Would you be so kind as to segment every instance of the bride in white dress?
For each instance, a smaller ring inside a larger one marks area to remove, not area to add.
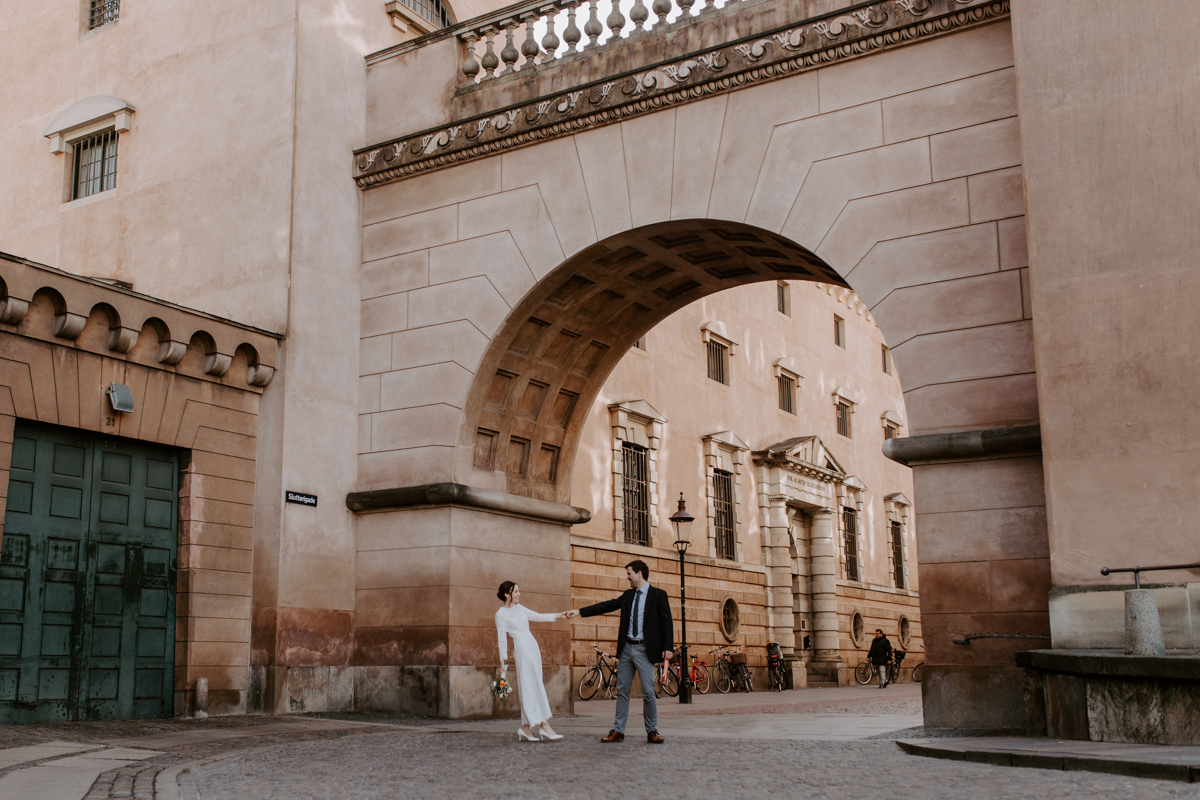
[[[506,581],[501,584],[497,597],[505,603],[495,614],[502,675],[507,673],[507,638],[511,635],[514,645],[514,658],[517,674],[517,689],[522,712],[522,725],[518,732],[519,739],[526,741],[543,741],[561,739],[561,735],[555,733],[548,723],[552,713],[543,683],[542,662],[539,646],[529,628],[529,621],[550,622],[573,615],[570,611],[548,614],[538,613],[520,605],[520,589],[514,582]]]

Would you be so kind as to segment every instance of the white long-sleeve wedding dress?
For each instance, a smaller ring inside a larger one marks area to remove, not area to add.
[[[513,640],[518,693],[522,712],[522,723],[536,727],[553,716],[543,682],[542,663],[539,646],[529,628],[529,621],[551,622],[556,619],[555,615],[535,612],[519,604],[498,608],[495,617],[501,663],[507,662],[507,639],[510,634]]]

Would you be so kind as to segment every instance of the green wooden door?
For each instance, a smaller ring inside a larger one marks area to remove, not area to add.
[[[3,540],[0,544],[0,722],[167,717],[171,715],[174,644],[174,595],[178,459],[169,448],[19,421],[16,427]]]

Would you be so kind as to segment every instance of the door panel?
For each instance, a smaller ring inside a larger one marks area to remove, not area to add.
[[[0,722],[165,717],[172,711],[177,491],[178,456],[166,448],[43,425],[17,423],[3,539],[0,543]]]

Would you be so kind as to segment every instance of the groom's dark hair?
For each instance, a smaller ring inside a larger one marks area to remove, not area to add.
[[[649,569],[647,564],[641,560],[635,560],[626,565],[626,568],[632,569],[635,572],[641,574],[644,580],[648,580],[649,576]]]

